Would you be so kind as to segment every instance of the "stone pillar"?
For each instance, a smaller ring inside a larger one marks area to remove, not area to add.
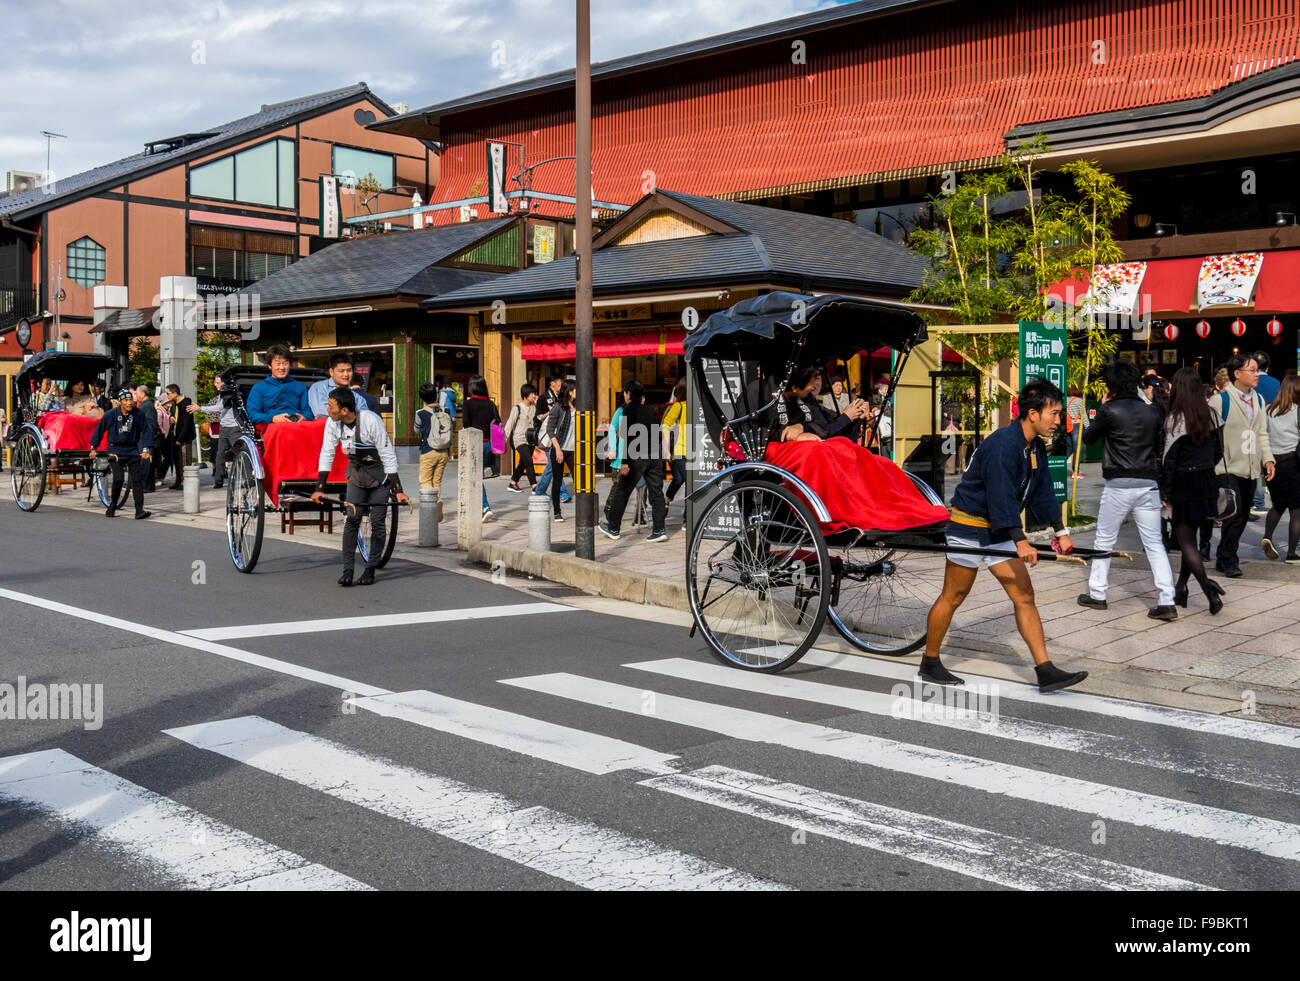
[[[195,366],[197,351],[197,334],[202,324],[201,315],[198,309],[197,282],[194,277],[176,276],[165,276],[160,278],[159,305],[159,325],[160,385],[177,384],[183,395],[194,399],[196,392]]]
[[[482,529],[483,433],[476,429],[462,429],[459,434],[457,466],[457,527],[458,549],[467,551],[482,540]]]
[[[128,308],[128,290],[126,286],[99,285],[93,288],[93,323],[97,326],[113,313]],[[94,354],[114,355],[107,333],[91,333]],[[106,378],[105,383],[111,387],[113,382],[120,382],[120,379]],[[110,396],[115,395],[116,391],[110,391]]]
[[[528,505],[528,550],[549,552],[551,544],[552,506],[550,498],[530,494]]]
[[[184,465],[183,472],[182,492],[183,496],[183,512],[189,514],[198,514],[200,510],[199,481],[199,465]]]
[[[437,547],[439,543],[439,532],[437,518],[437,491],[431,487],[420,487],[419,511],[418,547]]]

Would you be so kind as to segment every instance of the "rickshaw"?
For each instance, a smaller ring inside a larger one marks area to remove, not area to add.
[[[260,556],[266,512],[278,513],[297,503],[308,501],[316,486],[324,423],[295,422],[254,425],[248,417],[245,403],[252,386],[267,376],[265,367],[238,366],[222,372],[223,386],[219,394],[224,408],[234,411],[239,431],[227,474],[226,525],[230,556],[237,571],[251,574]],[[338,451],[325,489],[327,497],[318,507],[346,515],[346,457]],[[385,544],[377,567],[383,568],[392,556],[397,537],[399,504],[390,500]],[[369,513],[362,519],[358,542],[363,561],[369,562],[371,529]],[[308,385],[328,375],[319,369],[295,367],[290,370],[291,377]]]
[[[902,656],[925,644],[927,616],[943,585],[946,554],[1005,555],[992,549],[948,547],[945,542],[947,511],[942,500],[921,478],[882,459],[875,473],[891,478],[891,501],[898,501],[898,484],[915,497],[914,511],[934,516],[923,525],[900,527],[883,511],[878,522],[846,524],[798,474],[769,459],[773,419],[798,368],[823,365],[884,346],[899,354],[886,399],[891,398],[910,352],[928,338],[925,324],[913,310],[893,303],[835,295],[813,296],[776,292],[741,302],[708,318],[685,338],[684,349],[708,438],[702,452],[715,456],[718,472],[693,490],[685,577],[694,626],[721,662],[753,671],[778,672],[794,664],[814,645],[827,620],[850,645],[873,654]],[[1048,558],[1077,561],[1100,554],[1084,548],[1065,558],[1039,545]],[[860,480],[859,474],[844,473],[843,481]]]
[[[128,469],[117,501],[110,501],[111,487],[107,455],[91,460],[90,438],[99,419],[42,408],[39,397],[39,384],[46,379],[65,384],[74,379],[86,380],[103,376],[114,368],[114,360],[106,355],[83,353],[44,351],[34,355],[25,362],[14,379],[15,401],[13,416],[5,441],[11,445],[10,480],[14,500],[21,511],[34,512],[42,502],[49,480],[62,474],[73,473],[86,480],[88,502],[96,493],[105,508],[120,506],[129,496],[132,478]]]

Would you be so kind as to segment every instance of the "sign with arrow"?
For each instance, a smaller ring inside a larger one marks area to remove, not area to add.
[[[1021,389],[1035,377],[1048,380],[1063,392],[1067,391],[1068,370],[1067,357],[1067,336],[1065,326],[1049,325],[1037,322],[1019,322],[1019,385]],[[1066,501],[1069,466],[1067,456],[1049,455],[1049,465],[1058,502]]]

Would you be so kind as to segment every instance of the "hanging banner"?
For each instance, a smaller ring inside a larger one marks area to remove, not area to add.
[[[487,147],[489,212],[494,213],[504,213],[508,211],[508,205],[505,193],[506,145],[502,143],[488,142]]]
[[[1141,285],[1146,273],[1147,262],[1128,262],[1097,266],[1095,277],[1085,297],[1090,312],[1097,314],[1119,314],[1135,317],[1139,312],[1138,305]]]
[[[332,175],[321,175],[320,180],[319,195],[320,237],[331,238],[338,238],[340,234],[340,221],[341,211],[337,178]]]
[[[1242,307],[1250,305],[1263,259],[1263,252],[1208,256],[1203,260],[1198,279],[1197,301],[1200,309],[1219,306],[1233,306]]]

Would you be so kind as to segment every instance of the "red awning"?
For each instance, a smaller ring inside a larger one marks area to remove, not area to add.
[[[1300,250],[1284,250],[1265,253],[1256,285],[1254,308],[1260,312],[1300,312]]]
[[[627,333],[596,335],[593,340],[594,356],[598,358],[664,354],[682,354],[685,331],[669,329],[665,331],[656,330]],[[567,361],[576,358],[576,343],[573,338],[557,337],[525,338],[521,345],[521,356],[526,361]]]

